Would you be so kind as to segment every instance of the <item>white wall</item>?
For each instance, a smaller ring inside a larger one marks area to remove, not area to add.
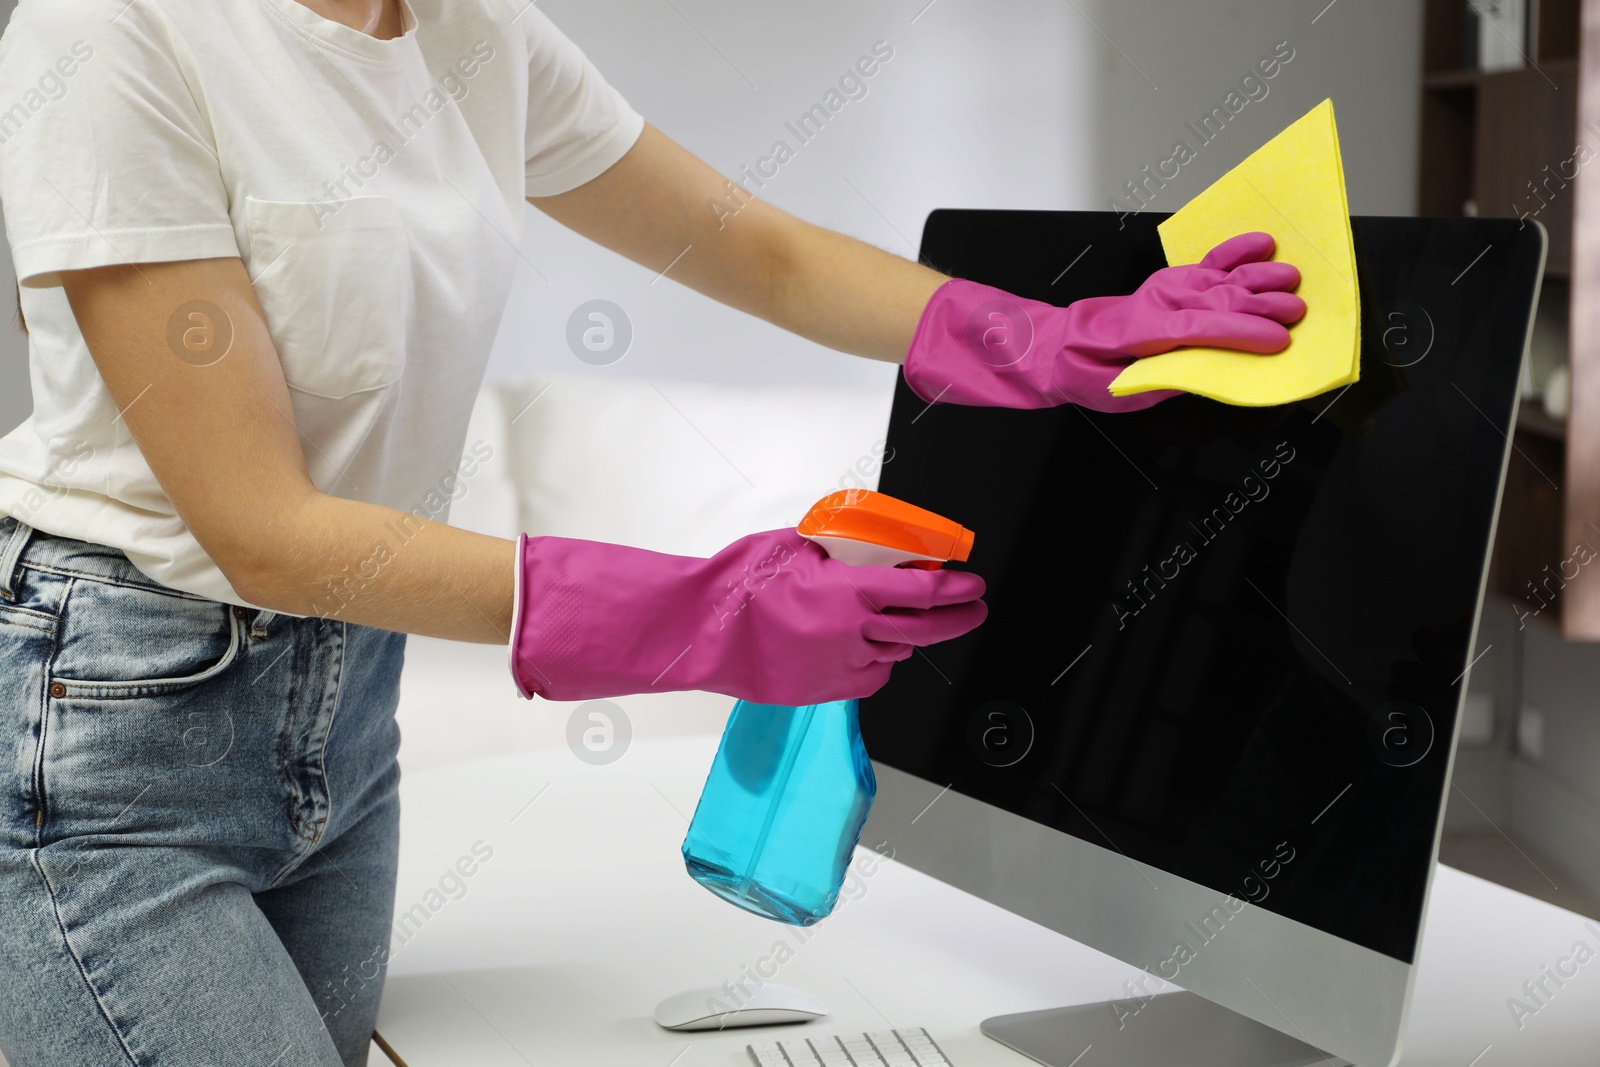
[[[27,366],[27,346],[25,337],[15,322],[15,301],[16,283],[9,249],[0,232],[0,305],[0,434],[7,432],[29,415],[32,409]],[[16,6],[16,0],[0,0],[0,26],[8,23]]]
[[[9,248],[0,235],[0,247],[5,250],[0,256],[0,433],[7,432],[29,415],[32,409],[27,364],[27,341],[15,320],[15,301],[16,283]],[[16,0],[0,0],[0,25],[8,23],[16,5]]]
[[[1176,140],[1187,139],[1198,155],[1148,206],[1154,211],[1175,211],[1280,130],[1326,98],[1334,100],[1351,209],[1354,214],[1409,214],[1415,212],[1422,19],[1422,0],[1233,0],[1133,0],[1100,5],[1096,30],[1079,18],[1076,30],[1099,39],[1100,69],[1095,79],[1098,150],[1094,161],[1098,198],[1093,206],[1101,208],[1144,168],[1170,156]],[[1294,55],[1265,86],[1265,96],[1245,104],[1214,140],[1205,145],[1184,127],[1210,112],[1282,41]]]
[[[819,0],[803,5],[643,0],[547,0],[541,5],[651,122],[723,173],[733,175],[786,139],[797,154],[760,193],[782,209],[914,258],[926,214],[937,206],[1067,208],[1097,204],[1092,172],[1096,102],[1093,83],[1098,38],[1086,34],[1071,7],[1051,0],[938,0],[924,10],[925,0]],[[522,265],[489,374],[509,378],[530,367],[584,372],[564,341],[567,316],[583,301],[604,297],[622,306],[634,323],[635,341],[626,357],[603,373],[669,378],[702,377],[751,382],[892,383],[892,369],[828,351],[707,300],[586,244],[535,211],[527,223],[527,256],[549,282]],[[816,139],[802,147],[783,125],[816,103],[845,70],[881,39],[895,54],[869,82],[867,96],[847,104]]]

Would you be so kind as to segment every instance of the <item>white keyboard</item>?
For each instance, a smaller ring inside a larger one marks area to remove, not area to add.
[[[924,1028],[871,1032],[853,1036],[838,1037],[833,1036],[751,1044],[748,1049],[758,1067],[948,1067],[949,1061]]]

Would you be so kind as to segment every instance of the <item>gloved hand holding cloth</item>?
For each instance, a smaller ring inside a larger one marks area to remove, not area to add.
[[[1153,274],[1131,295],[1081,299],[1064,307],[1016,296],[986,285],[954,278],[938,288],[922,315],[905,360],[904,375],[910,388],[926,402],[1031,409],[1072,403],[1106,413],[1142,410],[1177,394],[1172,390],[1156,390],[1115,398],[1107,389],[1123,368],[1135,360],[1187,346],[1211,346],[1262,354],[1282,352],[1290,343],[1289,326],[1305,316],[1306,304],[1291,292],[1300,284],[1300,271],[1291,264],[1270,261],[1276,244],[1269,233],[1245,233],[1219,244],[1197,265],[1168,267]]]

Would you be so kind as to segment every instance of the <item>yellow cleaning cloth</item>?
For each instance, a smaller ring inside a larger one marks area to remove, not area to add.
[[[1242,232],[1265,231],[1276,238],[1276,260],[1294,264],[1303,273],[1298,293],[1309,307],[1305,319],[1291,327],[1291,345],[1281,353],[1269,356],[1194,346],[1139,360],[1125,369],[1110,385],[1112,395],[1121,396],[1157,389],[1180,389],[1239,406],[1273,406],[1304,399],[1356,381],[1359,373],[1360,327],[1358,290],[1346,190],[1331,99],[1308,113],[1158,227],[1169,265],[1198,263],[1215,245]]]

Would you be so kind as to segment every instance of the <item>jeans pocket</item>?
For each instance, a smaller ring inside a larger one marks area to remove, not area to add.
[[[223,674],[237,658],[244,641],[246,622],[227,604],[147,585],[79,578],[72,582],[58,621],[58,649],[50,676],[50,696],[57,699],[113,700],[160,696],[178,692]]]

